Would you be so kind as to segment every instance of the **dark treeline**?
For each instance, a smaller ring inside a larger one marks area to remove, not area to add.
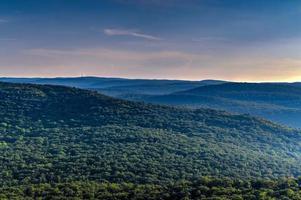
[[[187,181],[182,181],[174,184],[162,185],[146,184],[148,185],[125,183],[115,183],[79,182],[62,183],[52,184],[42,184],[13,187],[0,189],[0,198],[4,200],[7,199],[77,199],[83,199],[124,200],[142,200],[147,199],[155,200],[159,199],[164,200],[193,200],[197,199],[210,200],[271,200],[275,199],[284,200],[297,200],[301,199],[301,179],[287,179],[275,181],[268,180],[245,181],[237,179],[229,179],[225,178],[221,179],[204,177],[196,181],[191,182]]]

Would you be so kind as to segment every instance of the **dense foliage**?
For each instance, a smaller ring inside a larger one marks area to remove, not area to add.
[[[86,199],[119,200],[117,199],[128,200],[155,200],[159,199],[164,200],[195,200],[199,199],[206,200],[289,200],[301,200],[301,179],[290,179],[274,181],[268,180],[245,181],[236,179],[220,179],[204,177],[192,182],[188,181],[183,181],[167,185],[144,184],[118,183],[100,183],[88,181],[50,184],[43,184],[20,186],[0,189],[0,199],[17,199],[52,199]]]
[[[244,115],[233,115],[223,112],[202,109],[198,110],[192,110],[143,104],[114,99],[89,91],[58,86],[47,86],[1,83],[0,88],[0,156],[0,180],[2,185],[8,185],[38,183],[48,183],[85,180],[119,182],[164,184],[183,179],[188,180],[205,175],[242,177],[246,178],[296,176],[300,175],[300,142],[301,136],[299,132],[279,126],[263,120]]]

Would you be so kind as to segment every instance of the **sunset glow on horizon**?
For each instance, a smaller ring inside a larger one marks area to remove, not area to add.
[[[150,1],[142,0],[75,0],[71,3],[67,0],[40,1],[36,0],[4,0],[0,6],[0,77],[65,77],[88,76],[133,78],[194,80],[213,79],[248,82],[288,82],[301,81],[301,1],[263,0],[250,1],[246,0],[169,0],[165,1],[155,0]]]

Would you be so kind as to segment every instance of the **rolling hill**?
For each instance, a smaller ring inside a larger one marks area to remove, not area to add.
[[[70,78],[0,78],[0,81],[19,83],[23,83],[44,84],[68,86],[97,91],[103,94],[123,99],[137,101],[142,101],[152,103],[182,106],[194,108],[198,108],[202,107],[223,110],[243,114],[249,114],[261,117],[289,126],[297,128],[301,128],[301,123],[300,119],[301,115],[300,96],[300,83],[261,83],[257,84],[247,83],[233,83],[222,81],[213,80],[193,81],[167,80],[132,79],[112,78],[90,77],[80,77]],[[232,88],[228,87],[232,84]],[[241,96],[245,96],[244,100]]]
[[[196,108],[202,107],[230,111],[228,112],[245,113],[262,117],[276,122],[295,127],[301,127],[301,88],[290,85],[283,84],[255,83],[227,83],[223,84],[203,86],[185,91],[178,92],[167,95],[150,95],[130,96],[126,97],[133,100],[172,105],[185,106]]]
[[[17,185],[47,183],[52,183],[87,180],[101,182],[129,182],[143,184],[158,184],[169,183],[180,180],[189,180],[202,176],[257,178],[273,178],[300,175],[301,167],[301,133],[296,130],[286,128],[264,120],[244,115],[235,115],[224,112],[205,109],[187,109],[131,102],[108,97],[92,91],[60,86],[0,83],[0,114],[1,118],[0,129],[0,179],[2,185]]]
[[[192,81],[173,80],[139,79],[110,78],[94,77],[66,77],[64,78],[0,78],[0,81],[6,82],[19,83],[45,84],[54,85],[58,85],[74,87],[85,89],[95,90],[107,95],[117,97],[122,97],[131,94],[161,95],[190,89],[205,85],[220,84],[225,82],[223,81],[214,80]]]

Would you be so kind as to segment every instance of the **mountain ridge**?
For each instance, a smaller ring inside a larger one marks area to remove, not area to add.
[[[246,113],[257,116],[266,118],[285,125],[289,125],[295,127],[301,127],[301,123],[298,119],[301,115],[301,88],[291,85],[268,83],[223,83],[225,84],[203,86],[187,90],[165,95],[133,96],[129,96],[128,99],[148,102],[178,106],[199,107],[206,107],[238,113]]]

